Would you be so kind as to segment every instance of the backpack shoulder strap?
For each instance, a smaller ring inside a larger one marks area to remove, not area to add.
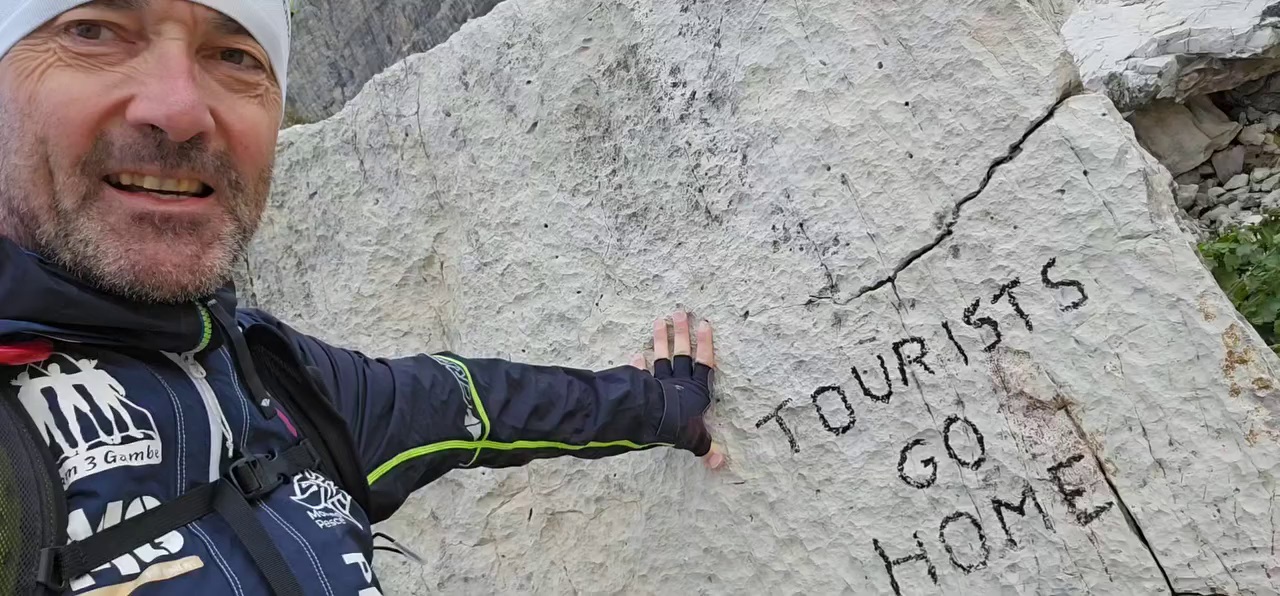
[[[320,467],[319,456],[305,438],[296,445],[278,454],[246,457],[233,463],[225,476],[213,482],[198,486],[179,497],[112,526],[79,541],[33,550],[39,557],[36,572],[30,576],[44,588],[60,592],[66,589],[72,579],[89,572],[169,532],[187,525],[212,512],[218,512],[233,531],[267,581],[275,596],[305,596],[302,588],[276,545],[253,511],[251,503],[261,498],[298,473]]]
[[[150,541],[213,512],[219,513],[231,528],[277,596],[303,596],[302,589],[273,540],[254,514],[251,503],[272,492],[288,479],[305,470],[327,471],[350,469],[355,458],[353,448],[334,458],[330,431],[320,432],[308,411],[289,405],[306,430],[298,443],[280,453],[248,455],[232,463],[225,476],[213,482],[196,487],[181,496],[78,541],[68,543],[66,499],[58,469],[40,429],[25,410],[21,399],[31,399],[5,382],[0,384],[0,594],[23,594],[62,593],[74,577],[81,576]],[[278,395],[299,396],[306,392],[277,385],[271,391]],[[366,485],[362,497],[367,499]]]
[[[377,512],[372,511],[369,486],[349,428],[330,400],[316,368],[304,365],[298,352],[274,330],[263,326],[246,329],[246,339],[254,364],[269,392],[295,425],[301,436],[310,440],[321,457],[322,465],[321,471],[339,484],[361,507],[372,521],[378,521]]]

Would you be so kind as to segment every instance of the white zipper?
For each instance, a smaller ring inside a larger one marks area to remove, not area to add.
[[[220,476],[221,460],[224,446],[228,454],[233,453],[234,447],[234,440],[230,426],[213,389],[207,380],[207,371],[195,360],[194,351],[179,355],[167,352],[164,354],[181,367],[195,386],[206,408],[210,426],[210,457],[209,482],[216,481]]]

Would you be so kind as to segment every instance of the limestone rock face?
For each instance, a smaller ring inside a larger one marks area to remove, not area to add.
[[[1180,102],[1191,96],[1226,90],[1280,70],[1280,0],[1223,0],[1207,3],[1203,0],[1138,0],[1126,2],[1104,2],[1080,6],[1066,21],[1061,32],[1080,70],[1085,88],[1108,95],[1125,112],[1159,99],[1171,99]]]
[[[288,322],[332,342],[383,357],[437,350],[592,368],[618,365],[645,346],[651,319],[681,305],[717,324],[720,369],[710,425],[729,455],[727,469],[709,473],[687,452],[651,451],[591,462],[557,458],[514,470],[454,472],[421,491],[382,528],[425,557],[422,567],[387,554],[376,561],[386,593],[677,593],[1052,594],[1275,593],[1275,478],[1280,460],[1273,357],[1220,293],[1175,222],[1172,178],[1141,148],[1111,102],[1098,94],[1060,99],[1073,82],[1069,59],[1046,22],[1020,0],[916,0],[786,3],[721,0],[509,0],[441,46],[392,66],[335,118],[284,132],[271,208],[249,259],[243,293]]]

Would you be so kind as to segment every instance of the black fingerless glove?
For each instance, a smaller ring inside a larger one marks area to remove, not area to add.
[[[691,451],[699,457],[708,453],[711,446],[711,437],[704,424],[703,416],[711,404],[711,388],[712,368],[701,363],[695,363],[690,356],[678,355],[673,360],[661,359],[654,362],[654,376],[662,386],[665,403],[664,415],[659,426],[659,435],[667,437],[674,436],[674,447]]]

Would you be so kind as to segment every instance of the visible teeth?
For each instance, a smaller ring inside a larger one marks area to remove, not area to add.
[[[111,182],[125,186],[135,186],[148,190],[175,193],[194,194],[203,189],[203,183],[193,179],[181,179],[163,178],[133,173],[121,173],[107,177]]]

